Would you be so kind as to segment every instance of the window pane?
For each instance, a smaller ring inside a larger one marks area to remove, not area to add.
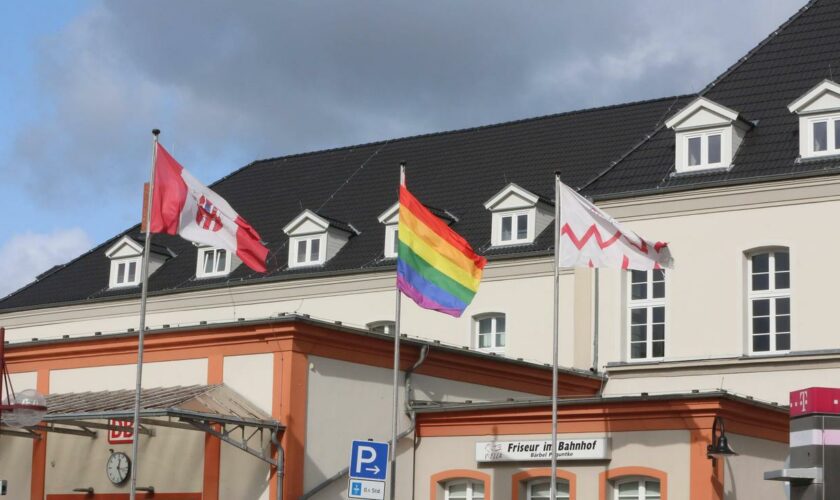
[[[654,282],[653,287],[653,298],[664,298],[665,294],[665,286],[664,282]]]
[[[124,283],[125,281],[125,270],[126,264],[124,263],[120,263],[117,267],[117,283]]]
[[[506,330],[506,320],[505,316],[500,316],[495,318],[496,320],[496,331],[499,332],[505,332]]]
[[[776,315],[786,315],[790,314],[790,298],[780,298],[776,300]]]
[[[769,290],[769,274],[754,274],[752,277],[752,290]]]
[[[132,283],[136,282],[136,271],[137,263],[135,262],[130,262],[128,265],[128,275],[127,282]]]
[[[691,166],[699,165],[701,162],[701,138],[699,137],[688,138],[688,165]]]
[[[472,483],[472,487],[473,497],[475,499],[483,498],[484,491],[484,487],[483,483],[479,483],[475,482],[477,483]]]
[[[647,321],[647,310],[648,309],[644,308],[631,309],[631,324],[645,324]]]
[[[786,289],[790,288],[790,272],[776,272],[775,275],[775,289]]]
[[[790,332],[790,316],[776,316],[776,333],[786,333]]]
[[[479,333],[490,333],[492,326],[492,318],[483,318],[478,321],[478,329]]]
[[[393,253],[394,255],[398,255],[399,247],[399,235],[398,230],[394,230],[396,231],[393,231]]]
[[[631,343],[631,357],[635,359],[647,357],[646,343],[642,342],[637,343]]]
[[[783,334],[776,334],[776,350],[790,350],[790,334],[787,333]]]
[[[297,263],[306,263],[306,240],[299,240],[297,247]]]
[[[660,486],[658,481],[645,481],[645,500],[656,500],[660,499]]]
[[[775,266],[775,271],[789,271],[789,252],[774,252]]]
[[[665,319],[665,308],[660,306],[661,307],[654,307],[652,311],[653,313],[653,323],[664,323]]]
[[[528,216],[524,214],[517,216],[517,239],[522,240],[527,239],[528,223]]]
[[[753,333],[758,334],[765,334],[770,332],[770,317],[759,317],[757,318],[753,318]]]
[[[720,163],[721,159],[721,135],[717,134],[708,136],[708,163],[711,164]]]
[[[647,283],[647,271],[631,270],[631,283]]]
[[[769,351],[769,335],[754,335],[753,338],[753,351],[759,352],[762,351]]]
[[[210,274],[213,270],[213,251],[205,251],[203,255],[204,257],[203,269],[205,274]]]
[[[635,325],[631,327],[631,341],[633,342],[646,340],[647,334],[647,329],[646,325]]]
[[[765,273],[769,271],[769,254],[763,252],[763,254],[752,255],[752,273]]]
[[[840,149],[840,120],[835,120],[833,126],[834,124],[834,148],[835,150]]]
[[[655,357],[659,358],[664,357],[664,342],[654,342],[652,346],[652,350],[653,350],[652,356]]]
[[[487,348],[491,347],[490,344],[490,334],[484,334],[480,333],[478,339],[478,347],[481,348]]]
[[[652,325],[652,339],[658,341],[664,340],[664,334],[665,328],[663,324]]]
[[[226,251],[224,250],[219,250],[217,254],[217,259],[218,257],[216,268],[217,272],[224,272],[226,265]]]
[[[495,337],[496,339],[496,343],[495,347],[504,347],[505,345],[505,333],[503,332],[499,332],[501,333],[496,333]]]
[[[813,125],[813,151],[827,151],[827,122],[814,122]]]
[[[467,484],[462,482],[448,485],[447,490],[448,498],[454,500],[467,498]]]
[[[311,249],[310,253],[311,257],[310,262],[317,262],[320,258],[320,239],[311,239]]]
[[[501,224],[502,228],[501,235],[501,241],[510,241],[512,238],[512,216],[506,216],[501,218]]]
[[[647,298],[647,284],[633,284],[631,287],[631,300],[642,300]]]
[[[753,300],[753,316],[768,316],[770,312],[770,304],[768,299],[761,299],[759,300]]]

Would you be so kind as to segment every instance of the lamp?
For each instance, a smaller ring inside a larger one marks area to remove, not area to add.
[[[730,446],[727,438],[725,434],[724,421],[720,416],[715,416],[712,432],[712,444],[707,446],[707,458],[714,460],[718,456],[738,455]]]
[[[46,402],[44,396],[35,390],[29,389],[16,393],[11,384],[11,379],[5,361],[5,329],[0,326],[0,399],[0,422],[13,428],[30,427],[38,424],[43,418],[47,411]],[[2,398],[5,386],[6,397]]]

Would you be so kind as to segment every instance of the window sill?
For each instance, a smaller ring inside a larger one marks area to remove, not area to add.
[[[726,173],[732,170],[734,163],[727,166],[700,166],[702,167],[694,166],[675,171],[670,174],[670,178],[678,178],[712,174],[717,173]]]
[[[786,366],[791,364],[814,363],[836,363],[840,361],[840,349],[828,349],[824,350],[798,351],[781,352],[764,354],[753,354],[714,358],[697,359],[665,360],[624,361],[607,363],[605,369],[607,373],[617,374],[648,371],[673,370],[690,370],[694,369],[707,370],[711,368],[728,368],[744,366],[781,364]]]

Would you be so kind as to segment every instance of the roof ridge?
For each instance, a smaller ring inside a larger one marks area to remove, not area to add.
[[[668,96],[593,107],[579,109],[500,122],[462,128],[424,133],[343,146],[303,152],[255,160],[241,170],[254,164],[297,158],[313,155],[359,148],[375,146],[390,143],[428,137],[469,132],[543,120],[560,117],[632,106],[652,103],[665,100],[685,97],[692,94]],[[225,177],[230,177],[233,173]]]
[[[702,97],[741,66],[758,51],[765,46],[776,37],[779,33],[796,20],[816,3],[821,0],[811,0],[802,7],[734,63],[725,70],[696,94],[687,94],[683,96],[674,96],[677,97],[684,97],[693,95],[697,98]],[[632,147],[616,161],[581,186],[578,190],[582,190],[592,185],[611,171],[621,162],[660,132],[664,126],[664,121],[648,134],[637,144]]]

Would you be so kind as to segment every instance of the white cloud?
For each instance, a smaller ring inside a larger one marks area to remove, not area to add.
[[[56,265],[65,263],[76,257],[91,247],[91,242],[87,234],[80,227],[63,230],[57,230],[48,234],[28,232],[11,236],[0,249],[0,298],[34,280],[37,275]]]

